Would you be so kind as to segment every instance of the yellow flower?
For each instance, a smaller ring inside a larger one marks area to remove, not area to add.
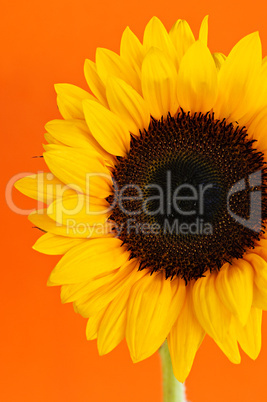
[[[62,303],[73,302],[75,310],[88,319],[86,334],[89,340],[97,338],[99,354],[107,354],[125,338],[133,361],[137,362],[151,356],[167,338],[175,376],[182,382],[189,374],[195,355],[205,335],[209,335],[233,363],[240,363],[239,345],[254,360],[261,349],[261,327],[262,309],[267,309],[267,240],[264,223],[267,217],[266,179],[265,164],[267,153],[266,127],[267,123],[267,61],[262,59],[261,44],[258,33],[250,34],[238,42],[227,57],[220,53],[212,54],[207,46],[207,17],[203,20],[197,40],[186,21],[179,19],[168,33],[159,19],[153,17],[146,26],[142,44],[128,27],[121,38],[120,56],[108,49],[97,48],[95,63],[86,59],[84,70],[90,93],[73,85],[59,84],[55,86],[58,106],[63,119],[50,121],[46,126],[47,131],[44,158],[50,172],[23,178],[15,184],[21,192],[46,204],[47,208],[31,214],[28,219],[46,233],[34,244],[34,249],[47,254],[64,255],[49,277],[49,285],[61,285]]]

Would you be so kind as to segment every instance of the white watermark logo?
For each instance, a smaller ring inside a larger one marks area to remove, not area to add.
[[[57,226],[65,226],[67,236],[72,234],[90,237],[98,233],[107,233],[107,226],[106,222],[116,208],[123,217],[124,223],[118,226],[116,222],[112,222],[113,231],[118,237],[122,231],[129,233],[133,231],[142,235],[163,233],[188,235],[213,235],[213,228],[211,223],[207,221],[207,217],[212,215],[212,204],[216,209],[216,183],[201,184],[194,186],[190,183],[184,183],[174,186],[172,179],[171,171],[167,171],[164,188],[156,183],[150,183],[141,187],[135,184],[130,183],[120,188],[116,182],[109,175],[101,173],[89,173],[85,175],[84,182],[80,180],[80,186],[74,183],[65,184],[61,182],[51,173],[40,172],[36,174],[27,172],[18,174],[12,177],[6,185],[6,203],[13,212],[22,215],[27,215],[32,212],[47,213]],[[260,232],[262,223],[262,173],[260,171],[251,174],[233,185],[228,192],[225,202],[225,209],[232,218],[241,225],[253,231]],[[36,199],[36,209],[25,209],[16,205],[13,196],[13,189],[15,182],[26,175],[29,188],[24,192]],[[230,207],[232,197],[243,191],[247,191],[249,198],[249,218],[247,219],[234,213]],[[113,195],[112,201],[106,202],[108,194]]]

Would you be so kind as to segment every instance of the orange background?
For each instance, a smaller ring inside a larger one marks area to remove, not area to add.
[[[187,19],[196,35],[202,18],[209,13],[209,44],[212,51],[221,51],[227,54],[233,45],[246,34],[259,29],[263,44],[263,55],[267,54],[267,7],[265,1],[255,0],[250,2],[227,0],[220,2],[205,0],[176,1],[140,0],[126,4],[121,0],[93,2],[89,0],[49,0],[45,2],[12,0],[1,5],[0,27],[1,35],[1,124],[3,154],[0,158],[3,190],[11,176],[21,172],[35,172],[44,168],[43,160],[31,158],[42,153],[44,125],[48,120],[59,117],[53,85],[58,82],[69,82],[87,89],[83,73],[84,58],[94,59],[95,49],[99,46],[118,51],[121,34],[128,24],[141,40],[145,25],[153,15],[157,15],[169,29],[177,18]],[[32,228],[26,217],[17,215],[8,208],[4,202],[2,207],[1,228],[1,285],[0,378],[0,400],[4,401],[99,402],[161,401],[161,379],[159,358],[157,354],[143,362],[133,365],[124,342],[107,356],[99,357],[95,341],[87,342],[85,336],[86,320],[75,314],[71,305],[61,305],[58,288],[46,288],[46,279],[59,258],[41,255],[30,248],[41,233]],[[259,358],[254,363],[242,353],[242,364],[238,366],[232,365],[210,339],[206,338],[198,353],[191,373],[187,381],[188,399],[192,402],[222,402],[226,401],[262,402],[267,400],[266,378],[267,344],[267,317],[265,313],[263,323],[263,347]],[[12,200],[22,208],[34,208],[37,204],[14,191]]]

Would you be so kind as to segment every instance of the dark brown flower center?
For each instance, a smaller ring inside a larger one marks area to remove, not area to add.
[[[124,158],[119,158],[113,173],[114,179],[114,195],[108,199],[113,206],[111,218],[115,223],[117,235],[127,246],[132,256],[140,259],[140,269],[147,267],[153,272],[163,270],[167,278],[177,276],[184,278],[187,281],[201,277],[206,270],[219,270],[223,263],[230,262],[235,258],[240,258],[248,248],[252,248],[263,232],[263,222],[267,216],[266,174],[263,154],[257,151],[253,142],[248,140],[246,129],[216,119],[210,114],[196,114],[192,115],[181,112],[174,118],[169,116],[166,120],[152,121],[148,130],[141,133],[139,138],[132,138],[129,154]]]

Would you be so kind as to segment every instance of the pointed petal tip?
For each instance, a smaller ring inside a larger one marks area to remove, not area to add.
[[[62,86],[65,85],[61,83],[57,83],[55,84],[54,85],[54,89],[57,95],[59,95],[61,92]]]
[[[50,276],[47,281],[47,284],[45,284],[49,287],[56,286],[58,285],[54,283],[50,280]]]
[[[37,242],[32,246],[32,248],[33,250],[39,252],[38,248],[35,247],[37,246],[35,246]],[[38,240],[37,239],[37,241],[38,241]]]
[[[21,192],[21,190],[23,187],[23,179],[25,178],[22,178],[18,180],[14,183],[14,186],[17,190]]]
[[[260,34],[258,30],[256,31],[255,31],[248,35],[249,36],[257,38],[261,37],[260,36]]]
[[[31,221],[32,216],[34,216],[40,212],[42,211],[40,210],[34,210],[28,215],[28,219]]]
[[[242,38],[241,39],[238,43],[243,41],[244,42],[250,43],[251,42],[259,42],[261,43],[260,35],[259,31],[255,31],[247,35]]]
[[[158,17],[154,15],[149,21],[148,23],[155,22],[160,22],[161,24],[161,21]]]
[[[131,359],[134,364],[138,363],[144,359],[139,358],[139,360],[135,355],[134,357],[131,353],[130,357],[131,355]]]
[[[183,384],[183,382],[184,384],[189,374],[189,372],[185,374],[178,373],[174,373],[175,378],[181,383]]]
[[[58,85],[60,84],[54,84],[54,89],[57,94],[58,94]]]
[[[98,342],[99,340],[99,338],[97,338],[97,347],[99,355],[99,356],[103,356],[111,352],[114,348],[115,347],[111,348],[113,347],[107,347],[107,346],[102,344],[102,342]]]

